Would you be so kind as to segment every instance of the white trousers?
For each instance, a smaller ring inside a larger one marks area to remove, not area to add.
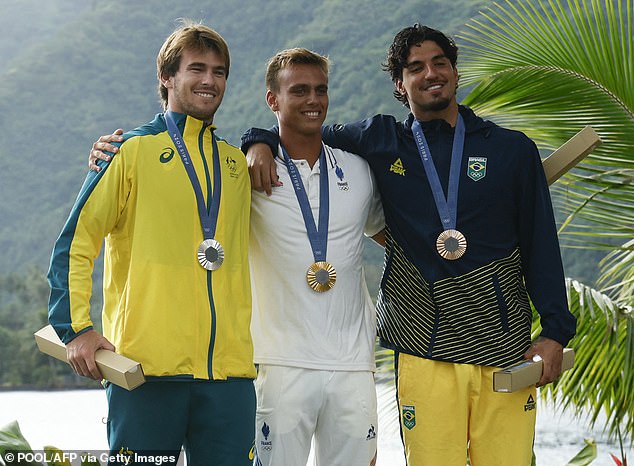
[[[373,373],[368,371],[328,371],[269,365],[260,365],[256,382],[257,409],[256,414],[256,438],[255,442],[256,458],[254,466],[304,466],[307,462],[313,437],[315,446],[315,460],[317,466],[370,466],[376,454],[377,443],[377,404]]]

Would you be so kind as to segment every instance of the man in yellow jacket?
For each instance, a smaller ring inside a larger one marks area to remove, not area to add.
[[[158,88],[166,111],[145,125],[125,134],[119,149],[120,155],[103,164],[100,173],[90,171],[53,251],[49,275],[51,290],[48,318],[67,348],[69,363],[79,375],[101,380],[94,358],[96,349],[110,349],[142,363],[147,382],[131,392],[106,383],[109,406],[108,435],[111,453],[134,455],[162,455],[162,464],[175,464],[183,445],[190,465],[247,465],[254,436],[255,395],[252,380],[255,376],[252,341],[249,331],[251,312],[251,295],[247,254],[250,206],[250,182],[243,154],[216,135],[212,120],[223,98],[230,65],[229,51],[223,38],[210,28],[197,24],[186,24],[167,38],[157,57]],[[105,237],[103,335],[95,331],[89,316],[93,266]]]

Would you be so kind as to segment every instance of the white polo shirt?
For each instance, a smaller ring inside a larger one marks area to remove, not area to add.
[[[333,288],[323,293],[312,290],[306,282],[306,273],[314,259],[300,208],[281,151],[276,159],[277,172],[284,186],[274,188],[271,196],[253,191],[251,213],[250,258],[253,298],[252,330],[255,363],[300,367],[311,369],[362,371],[375,369],[374,346],[376,335],[376,314],[366,286],[362,264],[364,235],[373,236],[384,228],[385,223],[379,196],[368,164],[356,155],[325,146],[328,171],[330,204],[327,260],[336,268],[336,282]],[[306,160],[293,160],[303,181],[316,224],[319,212],[320,160],[311,168]]]

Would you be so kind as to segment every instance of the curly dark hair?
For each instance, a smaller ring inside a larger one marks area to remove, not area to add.
[[[389,48],[386,59],[386,62],[382,64],[382,69],[390,74],[391,79],[395,84],[397,80],[402,79],[403,74],[403,70],[407,63],[410,47],[421,43],[426,40],[430,40],[438,44],[442,49],[445,55],[450,61],[454,69],[457,62],[458,48],[453,40],[440,31],[417,23],[410,27],[407,27],[398,32]],[[409,104],[406,96],[402,95],[398,90],[394,90],[393,94],[395,98],[409,108]]]

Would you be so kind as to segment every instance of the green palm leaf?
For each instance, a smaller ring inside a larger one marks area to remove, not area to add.
[[[557,208],[567,216],[561,231],[563,243],[575,247],[602,247],[611,249],[634,236],[634,81],[633,0],[571,0],[523,1],[495,5],[467,24],[467,30],[459,35],[465,64],[460,68],[462,83],[474,88],[464,101],[481,114],[505,126],[524,131],[543,149],[555,149],[585,125],[594,126],[604,143],[576,169],[555,186]]]
[[[0,428],[0,464],[4,465],[5,461],[9,464],[18,464],[28,466],[42,466],[40,462],[22,460],[18,462],[18,458],[16,456],[17,452],[32,453],[31,447],[29,443],[24,437],[17,421],[13,421],[8,424]],[[15,455],[8,459],[6,455],[8,453],[12,453]]]
[[[585,439],[586,444],[582,450],[573,458],[568,462],[566,466],[586,466],[592,463],[597,457],[597,445],[593,439]]]
[[[577,335],[570,344],[576,351],[575,365],[573,370],[565,372],[557,382],[542,389],[541,394],[558,400],[558,405],[563,409],[571,409],[578,414],[588,413],[590,425],[594,425],[602,412],[607,416],[607,431],[614,437],[619,426],[631,435],[634,430],[634,365],[632,359],[634,355],[634,314],[631,307],[621,306],[606,295],[573,280],[568,280],[568,299],[571,311],[577,318],[578,324]],[[538,334],[540,330],[536,320],[534,334]]]

